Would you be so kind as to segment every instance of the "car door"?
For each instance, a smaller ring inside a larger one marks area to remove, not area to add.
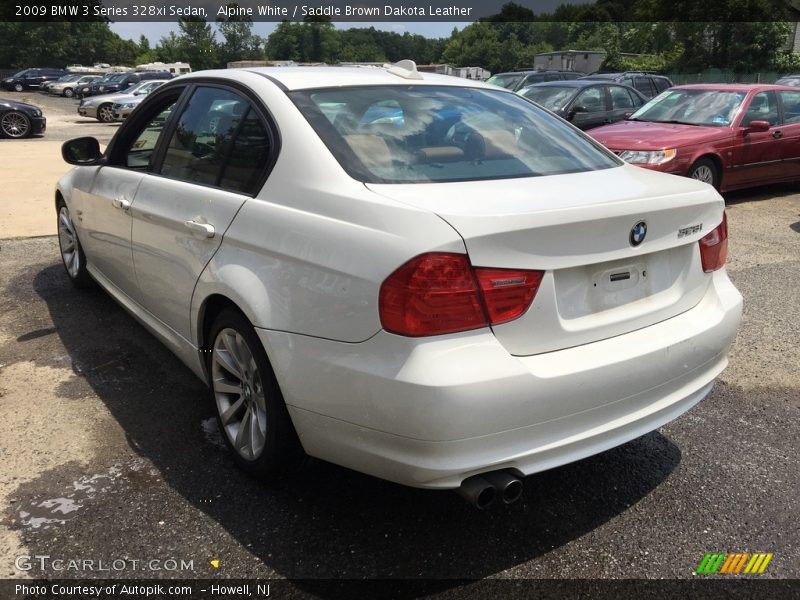
[[[777,91],[782,110],[782,125],[780,129],[781,133],[782,146],[781,151],[782,169],[787,177],[800,178],[800,90],[784,91]]]
[[[776,93],[772,91],[762,91],[745,100],[745,104],[739,126],[740,143],[733,147],[729,181],[737,185],[768,183],[774,179],[782,177],[781,157],[783,144],[782,140],[783,132],[779,119],[779,112]],[[745,129],[754,121],[766,121],[771,125],[768,131],[749,131]]]
[[[608,123],[610,114],[607,104],[607,99],[604,86],[600,85],[594,85],[581,90],[576,96],[568,112],[571,116],[570,121],[577,127],[584,130],[599,126]]]
[[[138,287],[134,273],[131,249],[131,210],[140,184],[150,164],[153,153],[164,126],[164,114],[176,102],[181,90],[174,90],[170,97],[162,101],[164,105],[158,107],[158,113],[143,122],[127,123],[121,128],[108,153],[107,163],[99,168],[88,193],[80,195],[76,213],[79,228],[82,232],[81,241],[87,256],[92,265],[101,275],[122,292],[131,297],[138,296]]]
[[[189,314],[193,290],[201,273],[219,246],[226,231],[241,206],[261,188],[274,151],[274,129],[269,126],[264,113],[251,101],[237,91],[216,85],[198,85],[192,91],[159,151],[158,165],[154,172],[145,176],[139,187],[133,209],[132,245],[134,262],[139,282],[139,303],[162,322],[186,339],[190,338]]]

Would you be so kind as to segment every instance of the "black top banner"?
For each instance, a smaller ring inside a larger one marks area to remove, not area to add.
[[[481,20],[510,22],[535,21],[629,22],[634,21],[686,21],[705,22],[800,21],[800,0],[760,0],[744,3],[727,0],[709,0],[699,3],[694,0],[609,0],[562,2],[558,0],[420,0],[384,0],[377,2],[354,0],[243,0],[236,2],[217,0],[4,0],[0,9],[0,21],[52,21],[175,22],[182,19],[212,21],[231,21],[298,22],[318,20],[337,22],[470,22]]]

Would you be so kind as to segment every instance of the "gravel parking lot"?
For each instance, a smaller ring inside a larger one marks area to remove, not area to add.
[[[193,571],[127,570],[110,576],[141,577],[417,578],[689,578],[707,551],[774,552],[766,577],[800,578],[800,490],[796,462],[800,409],[800,186],[779,186],[727,196],[730,238],[729,272],[745,298],[745,316],[727,368],[708,399],[670,425],[596,457],[526,478],[524,496],[517,504],[480,513],[454,494],[404,488],[316,460],[292,478],[267,486],[237,472],[215,429],[212,406],[202,383],[102,291],[74,291],[62,271],[55,237],[2,241],[0,251],[0,512],[0,577],[84,577],[88,574],[36,568],[23,572],[13,566],[16,556],[46,554],[54,558],[193,560]],[[75,100],[28,94],[28,100],[43,107],[48,118],[47,140],[93,134],[106,144],[117,127],[78,117]]]

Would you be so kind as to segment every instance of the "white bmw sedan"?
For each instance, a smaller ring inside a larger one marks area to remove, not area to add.
[[[510,503],[519,496],[523,476],[587,457],[638,437],[678,417],[706,396],[723,368],[740,319],[743,300],[726,275],[727,233],[723,198],[708,184],[627,165],[572,126],[516,94],[471,80],[418,73],[410,60],[385,68],[256,68],[192,73],[158,87],[120,128],[103,155],[93,137],[65,142],[64,159],[78,166],[59,181],[55,196],[61,253],[68,276],[77,286],[97,282],[210,386],[223,435],[241,467],[262,477],[283,472],[303,453],[410,486],[458,490],[482,508],[497,498]]]

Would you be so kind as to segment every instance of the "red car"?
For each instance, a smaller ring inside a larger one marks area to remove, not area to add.
[[[726,191],[784,181],[800,180],[800,89],[791,86],[734,84],[697,84],[679,86],[668,89],[638,110],[627,120],[594,129],[588,133],[627,162],[646,168],[690,177],[707,182],[721,191]]]

